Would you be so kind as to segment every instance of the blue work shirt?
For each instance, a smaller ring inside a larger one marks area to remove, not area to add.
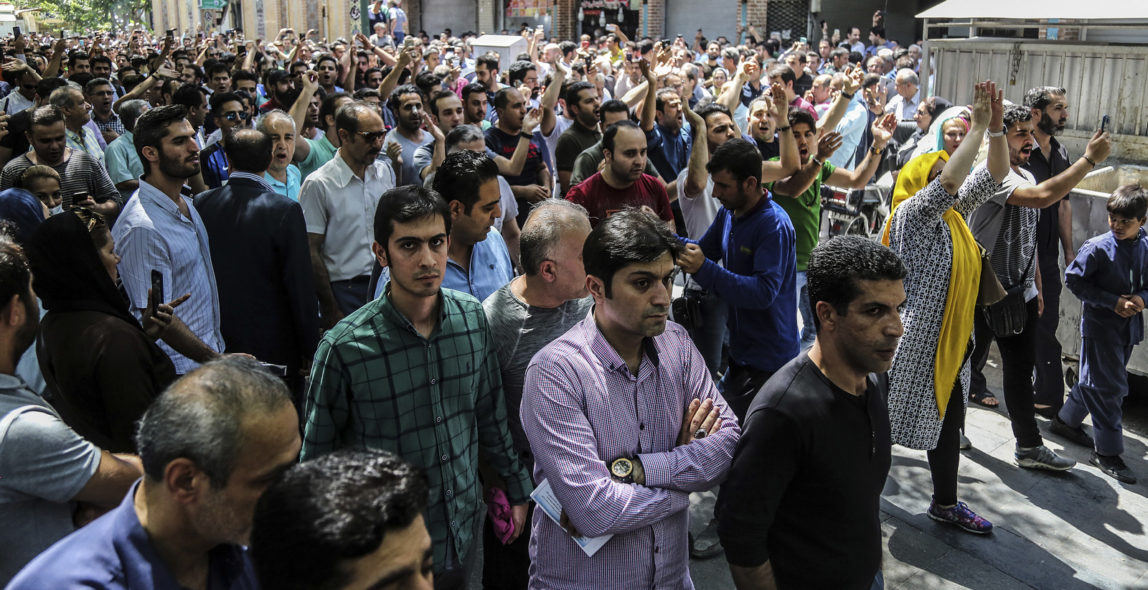
[[[8,590],[37,590],[45,588],[99,588],[113,590],[180,590],[184,588],[160,557],[135,512],[134,499],[139,485],[137,481],[118,507],[58,542],[27,565],[10,583]],[[258,590],[259,586],[247,551],[239,545],[221,544],[209,551],[208,589],[213,590]]]
[[[269,172],[265,172],[263,177],[274,192],[287,197],[292,200],[298,202],[301,185],[301,174],[298,168],[294,164],[289,164],[286,169],[286,173],[287,179],[286,183],[281,182],[274,178]]]
[[[1117,346],[1130,346],[1138,344],[1144,337],[1143,312],[1129,318],[1120,317],[1114,307],[1122,294],[1138,295],[1148,303],[1148,235],[1143,228],[1135,238],[1118,241],[1111,231],[1090,239],[1083,244],[1073,261],[1066,270],[1065,285],[1082,302],[1081,337],[1103,339]]]
[[[443,278],[442,287],[469,294],[481,301],[514,279],[514,271],[506,244],[499,231],[492,228],[484,240],[475,244],[472,249],[470,258],[469,273],[458,264],[448,258],[446,272]],[[382,295],[389,280],[389,268],[383,268],[372,299],[377,299]]]
[[[796,270],[796,239],[794,227],[787,213],[774,202],[768,190],[759,203],[744,215],[736,218],[728,208],[721,207],[710,227],[698,242],[681,237],[682,242],[698,244],[707,259],[693,277],[697,282],[729,305],[728,325],[730,333],[730,362],[768,372],[775,372],[798,355],[800,350],[797,325]]]
[[[507,247],[500,233],[491,229],[484,240],[473,245],[470,258],[469,272],[448,257],[447,267],[442,286],[469,294],[482,301],[514,278],[514,272]]]
[[[682,126],[677,133],[670,132],[660,125],[656,124],[653,129],[646,134],[649,159],[662,178],[669,179],[677,178],[680,172],[687,167],[689,158],[692,148],[692,138],[689,123]]]

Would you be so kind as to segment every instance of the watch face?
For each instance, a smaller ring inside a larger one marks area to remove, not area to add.
[[[611,463],[611,471],[614,476],[620,478],[624,478],[630,476],[632,471],[632,464],[630,460],[625,458],[620,458]]]

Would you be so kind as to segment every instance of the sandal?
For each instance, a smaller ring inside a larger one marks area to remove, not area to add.
[[[985,392],[978,394],[970,393],[969,398],[972,401],[982,406],[990,408],[995,408],[999,407],[999,403],[994,394],[986,390]]]

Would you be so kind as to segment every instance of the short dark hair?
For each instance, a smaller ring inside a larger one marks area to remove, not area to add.
[[[456,97],[458,96],[452,91],[448,90],[441,90],[436,92],[431,96],[427,106],[433,115],[438,116],[439,112],[438,101],[445,98]]]
[[[46,102],[54,90],[68,85],[68,80],[58,77],[46,77],[36,83],[36,94]]]
[[[839,47],[834,49],[831,53],[831,58],[835,59],[837,58],[844,57],[848,58],[850,52],[847,48]]]
[[[811,130],[817,130],[816,121],[811,113],[802,108],[789,108],[788,115],[788,121],[790,126],[798,124],[803,124],[808,125]]]
[[[508,69],[508,81],[510,85],[515,86],[520,82],[524,80],[529,71],[537,71],[535,64],[529,61],[514,61]]]
[[[231,165],[236,170],[261,175],[265,172],[271,163],[272,155],[272,142],[270,137],[261,131],[254,129],[239,129],[223,136],[223,149]]]
[[[486,87],[480,83],[472,82],[463,87],[461,94],[462,101],[465,103],[471,94],[480,93],[486,95],[487,91]]]
[[[479,187],[492,180],[496,180],[498,176],[498,168],[494,161],[484,153],[479,153],[468,150],[460,150],[447,155],[435,174],[432,188],[445,199],[452,201],[456,200],[463,204],[465,214],[469,214],[479,198]]]
[[[133,143],[138,156],[145,169],[145,174],[150,172],[150,162],[143,156],[142,149],[149,146],[161,149],[162,139],[168,135],[170,125],[187,118],[187,110],[184,106],[176,104],[157,107],[149,110],[138,118],[133,133]]]
[[[186,84],[179,87],[172,96],[172,104],[184,106],[187,109],[200,107],[203,103],[203,97],[207,96],[206,90],[201,86],[194,84]]]
[[[73,69],[78,61],[89,61],[90,64],[90,58],[88,53],[78,50],[72,52],[69,56],[68,61],[68,68]]]
[[[391,189],[382,195],[376,209],[373,226],[375,240],[385,249],[393,232],[396,223],[404,223],[437,215],[443,219],[445,233],[449,235],[451,228],[451,219],[448,203],[433,189],[411,184]]]
[[[510,86],[504,86],[496,92],[493,106],[497,109],[503,109],[507,107],[510,101],[509,96],[509,92],[517,92],[517,88]]]
[[[581,91],[588,90],[596,90],[594,85],[585,81],[580,81],[569,84],[565,90],[564,99],[567,105],[567,110],[572,105],[578,102],[578,96]]]
[[[656,111],[660,112],[664,112],[664,108],[672,93],[674,98],[682,99],[677,89],[673,88],[662,88],[657,91],[655,99],[655,103]]]
[[[210,109],[213,117],[216,117],[220,115],[223,105],[232,101],[243,103],[242,97],[237,92],[217,92],[212,94],[209,100]]]
[[[415,76],[414,85],[418,88],[420,95],[425,96],[431,93],[437,87],[441,89],[442,78],[429,71],[424,71]]]
[[[35,109],[31,114],[29,131],[33,126],[49,126],[64,121],[64,117],[63,113],[58,107],[50,105],[45,105]]]
[[[715,102],[711,102],[699,108],[695,111],[709,126],[708,117],[713,114],[716,113],[724,114],[732,120],[733,118],[732,114],[726,106]],[[692,130],[696,137],[697,130]]]
[[[630,115],[629,107],[622,101],[614,99],[604,102],[599,109],[599,118],[600,122],[604,122],[606,113],[625,113],[628,119]]]
[[[209,65],[205,68],[206,77],[209,81],[216,73],[222,73],[227,74],[230,78],[231,73],[227,65],[221,62],[217,62]]]
[[[349,98],[353,100],[352,95],[344,92],[337,92],[323,98],[320,107],[318,115],[319,128],[326,130],[326,116],[336,116],[336,105],[341,98]]]
[[[882,38],[886,38],[886,30],[884,26],[879,25],[875,25],[871,27],[870,32]]]
[[[1047,86],[1040,86],[1028,90],[1023,97],[1022,104],[1026,107],[1042,110],[1052,103],[1052,96],[1066,96],[1066,89],[1057,87]]]
[[[1107,202],[1107,210],[1110,215],[1120,215],[1128,218],[1143,219],[1148,213],[1148,190],[1139,184],[1127,184],[1118,188],[1112,193]]]
[[[31,301],[31,272],[29,263],[23,249],[13,240],[13,236],[5,235],[0,235],[0,307],[6,306],[8,302],[14,295],[18,295],[21,301],[27,306]],[[16,227],[12,224],[13,229],[21,229]],[[32,233],[24,229],[28,234]]]
[[[602,280],[604,284],[604,293],[607,298],[612,297],[612,280],[616,272],[627,265],[653,262],[668,252],[675,259],[684,247],[661,218],[636,208],[627,208],[601,221],[589,234],[583,248],[583,260],[586,273]]]
[[[641,128],[634,122],[627,119],[616,122],[609,126],[603,134],[601,141],[601,148],[613,152],[614,150],[616,136],[619,131],[624,128],[629,128],[641,131]]]
[[[97,63],[102,63],[107,65],[110,67],[112,63],[111,59],[105,55],[98,55],[90,57],[90,63],[93,67]]]
[[[93,78],[84,85],[83,92],[85,96],[93,94],[98,87],[103,86],[112,86],[110,80],[100,77],[102,78]]]
[[[353,134],[359,131],[359,118],[360,114],[365,114],[372,113],[378,116],[377,112],[365,103],[359,102],[350,102],[339,108],[335,113],[335,127],[336,133],[340,130],[345,130]]]
[[[259,83],[259,76],[255,72],[247,70],[238,70],[232,76],[233,85],[244,80],[251,81]]]
[[[762,164],[762,156],[756,145],[741,138],[734,138],[722,144],[714,151],[710,160],[706,166],[707,172],[712,175],[722,171],[729,171],[740,184],[751,177],[761,180]]]
[[[256,505],[251,534],[251,558],[262,587],[289,590],[339,588],[347,583],[350,573],[343,562],[371,554],[381,546],[388,533],[409,527],[426,507],[429,483],[424,473],[390,452],[379,450],[340,450],[294,466],[266,490]]]
[[[409,94],[414,94],[418,96],[422,99],[423,95],[417,86],[410,84],[404,84],[394,89],[387,102],[387,106],[392,112],[397,113],[401,105],[401,96]]]
[[[498,54],[486,53],[475,59],[475,69],[480,65],[485,65],[490,71],[498,71],[500,67]]]
[[[905,277],[906,269],[898,256],[890,249],[871,239],[858,236],[841,236],[821,242],[811,253],[807,273],[810,304],[814,309],[819,301],[826,301],[841,315],[847,314],[849,306],[859,294],[858,281],[899,280]],[[814,312],[815,327],[820,327],[820,321]]]
[[[792,69],[783,63],[777,63],[768,70],[767,75],[768,78],[780,77],[783,86],[789,83],[794,83],[796,80],[796,76]]]
[[[315,62],[315,66],[316,70],[324,61],[330,61],[335,63],[336,71],[339,67],[339,61],[331,54],[323,54],[318,57]]]
[[[229,355],[205,364],[177,380],[151,404],[138,424],[135,440],[146,478],[153,481],[162,481],[166,467],[173,460],[187,458],[206,474],[212,488],[219,489],[226,486],[244,442],[243,423],[245,418],[264,415],[284,407],[294,407],[286,384],[251,359]],[[149,111],[145,116],[167,109],[180,107],[163,106]]]
[[[1028,107],[1016,104],[1010,104],[1005,107],[1003,115],[1003,121],[1005,130],[1007,131],[1013,128],[1017,123],[1031,121],[1032,117],[1032,110]]]

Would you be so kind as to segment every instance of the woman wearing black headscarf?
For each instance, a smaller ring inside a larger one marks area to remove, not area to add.
[[[99,447],[114,452],[134,452],[134,425],[149,405],[175,377],[174,367],[165,353],[152,341],[170,321],[171,307],[162,304],[156,318],[145,319],[150,335],[130,313],[127,299],[118,286],[117,256],[114,252],[111,233],[101,217],[83,208],[50,217],[33,232],[24,246],[33,272],[33,287],[48,312],[42,320],[37,345],[40,366],[48,385],[48,397],[68,425]]]

